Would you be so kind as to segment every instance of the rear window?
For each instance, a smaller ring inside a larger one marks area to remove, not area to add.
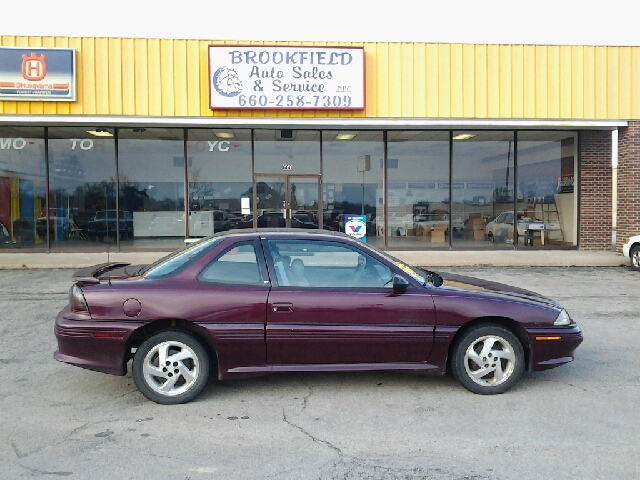
[[[216,237],[202,240],[170,254],[165,257],[146,267],[141,273],[147,278],[160,278],[169,276],[176,273],[183,268],[207,252],[211,248],[222,241],[223,237]]]

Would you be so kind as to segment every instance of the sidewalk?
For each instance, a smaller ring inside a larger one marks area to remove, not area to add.
[[[616,267],[629,265],[629,260],[612,252],[595,251],[547,250],[525,251],[521,250],[481,251],[390,251],[389,253],[410,264],[433,268],[459,266],[494,266],[498,267],[519,266],[528,266],[567,267],[571,266],[592,267]],[[24,269],[78,268],[107,262],[107,253],[0,253],[0,269]],[[167,254],[169,252],[129,252],[127,253],[109,253],[109,261],[136,264],[148,264]]]

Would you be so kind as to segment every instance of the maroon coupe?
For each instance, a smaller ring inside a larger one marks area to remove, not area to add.
[[[55,360],[115,375],[126,375],[128,361],[133,358],[132,375],[139,390],[151,401],[166,404],[184,403],[196,397],[206,385],[212,367],[220,380],[270,372],[396,370],[443,374],[448,370],[470,391],[481,394],[502,394],[516,383],[523,372],[553,368],[573,360],[574,351],[582,340],[581,330],[558,303],[530,292],[489,281],[453,275],[446,276],[411,266],[346,235],[334,232],[275,229],[230,231],[198,241],[150,265],[105,264],[77,271],[69,296],[69,303],[55,319],[55,333],[58,343]]]

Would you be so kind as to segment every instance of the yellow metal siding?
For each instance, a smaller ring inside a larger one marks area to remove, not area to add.
[[[0,101],[0,114],[119,115],[200,117],[312,117],[425,118],[636,119],[640,119],[640,90],[635,82],[640,76],[640,47],[621,47],[395,43],[376,43],[276,42],[281,45],[310,45],[363,46],[365,50],[366,109],[362,111],[211,111],[208,107],[208,44],[234,44],[241,42],[226,41],[108,38],[27,37],[0,36],[0,46],[72,48],[76,50],[77,89],[75,102],[32,102]],[[266,42],[248,42],[259,46]]]

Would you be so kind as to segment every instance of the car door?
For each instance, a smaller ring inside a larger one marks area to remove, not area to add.
[[[432,349],[435,320],[434,303],[428,291],[415,286],[403,294],[394,294],[391,283],[394,272],[391,267],[349,244],[336,241],[263,239],[272,285],[268,300],[266,333],[267,364],[274,365],[309,364],[321,365],[352,364],[382,364],[416,362],[426,362]]]
[[[221,248],[196,275],[196,283],[189,283],[189,291],[183,293],[181,301],[188,310],[187,317],[208,330],[214,340],[220,372],[239,367],[266,365],[265,335],[265,310],[270,286],[260,243],[252,240],[242,240],[234,242],[222,242]]]

